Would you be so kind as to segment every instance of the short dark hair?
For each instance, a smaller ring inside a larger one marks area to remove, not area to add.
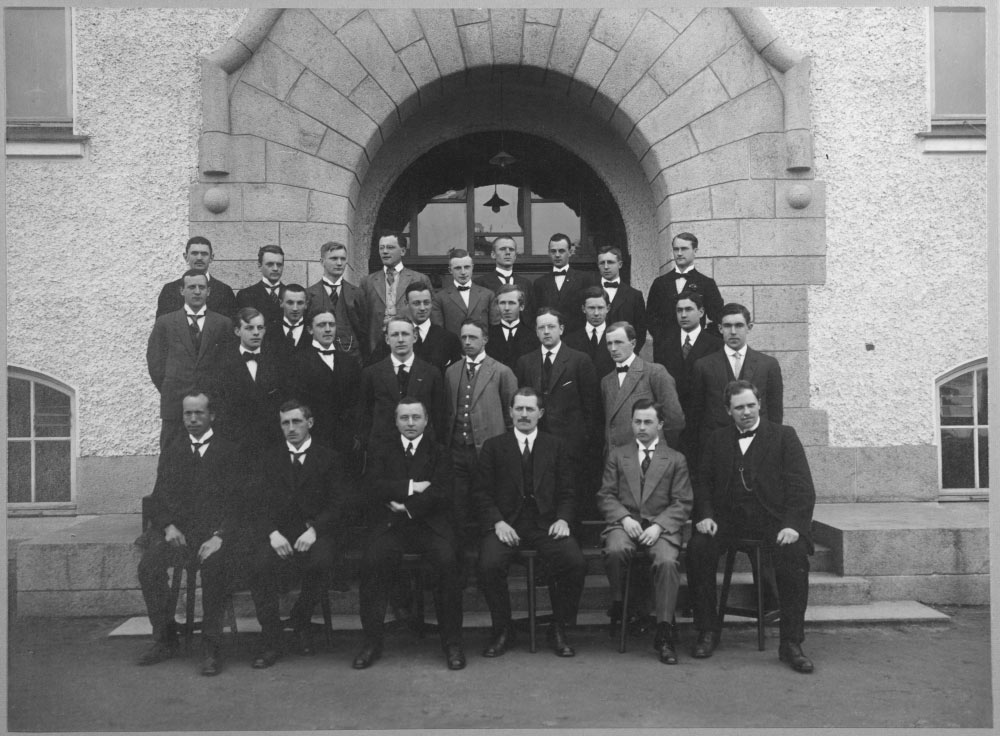
[[[675,304],[683,300],[689,300],[693,302],[698,309],[704,309],[704,301],[703,296],[701,293],[685,288],[677,297]]]
[[[584,289],[581,293],[581,304],[584,305],[588,299],[595,298],[601,298],[609,307],[610,303],[607,292],[600,286],[591,286]]]
[[[682,232],[672,237],[671,243],[672,245],[675,240],[679,239],[687,241],[691,243],[693,249],[698,249],[698,240],[696,236],[688,232]]]
[[[337,320],[333,307],[318,307],[314,309],[307,309],[303,319],[306,326],[311,328],[315,317],[327,313],[333,317],[333,320],[336,324]]]
[[[662,406],[649,398],[641,398],[633,403],[631,411],[631,416],[634,417],[635,413],[640,410],[655,409],[657,418],[661,422],[665,421],[665,416]]]
[[[329,251],[342,250],[347,251],[348,249],[345,244],[335,241],[328,241],[320,246],[320,254],[321,258],[325,257]]]
[[[744,317],[748,325],[752,322],[751,314],[748,309],[744,305],[737,303],[729,303],[724,305],[720,313],[719,320],[720,326],[723,316],[739,314]]]
[[[210,392],[199,386],[195,386],[188,389],[182,396],[182,404],[184,399],[202,396],[206,397],[208,411],[214,413],[214,397]]]
[[[189,269],[182,274],[181,281],[181,287],[184,288],[184,279],[191,277],[198,277],[206,279],[206,284],[208,284],[208,275],[204,272],[193,269]]]
[[[488,327],[480,320],[473,317],[466,317],[461,323],[459,332],[461,332],[461,328],[465,326],[470,325],[477,327],[481,332],[483,337],[488,339]]]
[[[601,255],[609,253],[614,254],[621,263],[624,259],[621,249],[615,246],[602,246],[598,251],[598,255]]]
[[[418,291],[429,291],[433,297],[433,290],[430,285],[423,281],[414,281],[407,285],[404,294],[404,300],[408,302],[410,293]]]
[[[400,406],[406,405],[419,404],[423,410],[425,418],[429,418],[429,411],[425,402],[421,399],[410,395],[408,395],[401,398],[397,403],[394,409],[394,417]]]
[[[626,321],[617,321],[609,325],[606,328],[605,335],[616,330],[620,329],[624,330],[628,340],[632,341],[636,340],[636,331],[633,325]]]
[[[206,238],[202,236],[194,236],[189,238],[186,244],[185,249],[185,255],[189,250],[191,245],[196,244],[202,244],[207,245],[211,255],[213,252],[212,243]]]
[[[496,294],[497,299],[502,294],[517,292],[519,295],[518,301],[521,309],[524,310],[525,297],[524,292],[516,283],[503,284],[497,291]]]
[[[572,247],[572,241],[569,236],[563,233],[554,233],[549,239],[549,243],[562,240],[566,241],[568,247]]]
[[[287,400],[280,405],[278,414],[293,411],[297,409],[302,411],[303,416],[307,419],[312,418],[313,414],[311,409],[307,404],[296,398],[292,398]]]
[[[408,245],[408,239],[406,234],[401,232],[387,230],[383,230],[380,234],[379,239],[386,237],[392,237],[396,238],[398,244],[402,249],[407,249]]]
[[[253,307],[244,307],[237,312],[237,319],[236,324],[237,329],[241,323],[249,325],[250,321],[258,317],[262,317],[263,316],[260,311]]]
[[[515,398],[519,396],[536,397],[538,408],[544,409],[544,396],[530,386],[525,386],[518,389],[511,397],[509,406],[513,409]]]
[[[501,241],[510,241],[514,246],[516,251],[517,244],[516,241],[512,236],[506,235],[500,235],[493,240],[491,244],[491,250],[495,250],[497,243]]]
[[[564,325],[565,323],[563,315],[558,309],[551,307],[542,307],[537,310],[536,318],[546,315],[551,315],[556,317],[560,325]]]
[[[282,286],[279,292],[279,299],[283,301],[287,292],[306,293],[308,301],[308,295],[305,288],[301,285],[296,283],[291,283]]]
[[[757,387],[749,381],[740,379],[729,382],[726,387],[724,393],[724,403],[726,407],[730,406],[732,397],[748,390],[752,391],[755,397],[759,402],[760,397],[760,393]]]
[[[469,257],[469,252],[465,249],[457,248],[453,248],[448,251],[448,257],[449,261],[452,259]]]
[[[263,261],[264,254],[268,253],[280,255],[284,261],[285,255],[283,249],[277,245],[266,245],[259,248],[257,257],[259,266]]]

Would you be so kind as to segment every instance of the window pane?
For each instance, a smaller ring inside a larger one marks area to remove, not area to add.
[[[5,16],[7,115],[10,120],[55,121],[71,121],[71,114],[69,93],[69,69],[66,8],[6,8]]]
[[[979,455],[979,488],[985,489],[989,489],[989,460],[988,429],[978,429]]]
[[[417,251],[420,256],[443,255],[453,248],[467,248],[466,204],[441,204],[431,202],[418,215],[418,238]]]
[[[536,203],[532,203],[532,216],[533,250],[536,255],[542,255],[547,253],[549,239],[553,234],[560,233],[568,235],[574,245],[578,244],[580,239],[580,219],[567,205],[560,203]]]
[[[517,214],[518,208],[518,188],[514,186],[501,184],[495,188],[491,186],[476,187],[474,191],[474,220],[477,233],[483,233],[486,237],[505,232],[522,232],[522,227],[518,222]],[[494,212],[486,203],[492,200],[494,193],[507,203],[501,207],[498,212]]]
[[[953,488],[975,488],[974,466],[973,429],[944,429],[941,434],[942,487],[946,489]]]
[[[988,425],[988,390],[987,369],[981,369],[976,372],[977,388],[978,395],[977,422],[980,425]]]
[[[35,443],[36,451],[36,502],[71,501],[71,475],[70,471],[71,463],[70,450],[70,441],[43,441]]]
[[[30,462],[31,442],[24,442],[8,441],[8,502],[12,503],[19,502],[31,502],[31,469]]]
[[[934,39],[935,115],[985,115],[985,13],[983,8],[934,8]]]
[[[30,437],[30,382],[26,380],[8,377],[8,437]]]
[[[973,372],[960,375],[940,387],[940,422],[942,426],[969,425],[973,424]]]
[[[35,387],[35,437],[70,437],[70,397],[62,392],[36,382]]]

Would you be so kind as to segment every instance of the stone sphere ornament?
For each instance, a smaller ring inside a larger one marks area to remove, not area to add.
[[[229,206],[230,202],[228,193],[224,189],[217,187],[212,187],[205,191],[203,197],[203,202],[206,208],[211,212],[217,214],[226,210]]]
[[[789,205],[795,209],[804,209],[811,203],[812,195],[811,188],[805,184],[798,184],[790,187],[787,192],[787,200]]]

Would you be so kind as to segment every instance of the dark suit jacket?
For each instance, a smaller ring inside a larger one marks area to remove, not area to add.
[[[562,342],[575,350],[585,353],[594,365],[599,380],[615,369],[615,362],[611,357],[607,347],[607,328],[602,335],[595,351],[588,335],[587,324],[577,329],[564,335]]]
[[[264,348],[274,352],[282,364],[287,365],[296,351],[311,347],[312,337],[306,327],[303,328],[294,346],[289,345],[284,333],[284,327],[283,316],[276,321],[268,323],[263,343]]]
[[[515,371],[519,386],[530,386],[544,396],[545,411],[540,424],[541,429],[562,439],[575,457],[582,457],[588,445],[593,444],[600,450],[602,415],[599,396],[599,382],[593,365],[586,355],[563,344],[554,360],[548,386],[542,386],[543,353],[541,349],[521,357],[516,364]]]
[[[521,453],[514,432],[510,431],[487,440],[480,454],[472,489],[474,506],[477,510],[483,533],[491,533],[497,521],[514,522],[524,502],[524,482],[521,463]],[[572,461],[560,439],[539,431],[532,450],[533,489],[539,513],[539,528],[547,528],[559,518],[572,525],[575,517],[576,505]]]
[[[160,417],[167,419],[180,419],[182,415],[182,397],[185,392],[195,386],[210,390],[215,389],[215,380],[225,347],[236,340],[229,318],[207,310],[202,321],[200,348],[197,353],[189,331],[189,322],[185,310],[181,308],[157,319],[148,340],[146,356],[148,372],[152,381],[161,394]]]
[[[397,431],[396,436],[379,442],[370,449],[366,473],[363,480],[367,502],[376,533],[404,520],[405,516],[387,510],[388,501],[403,503],[413,521],[422,522],[439,535],[449,539],[454,535],[449,520],[452,492],[452,468],[451,453],[444,446],[435,443],[425,434],[411,460],[407,461],[401,437]],[[407,496],[410,481],[430,481],[430,486],[422,492]]]
[[[560,290],[556,288],[555,278],[551,270],[536,279],[533,283],[533,300],[536,311],[543,307],[552,307],[558,309],[564,317],[566,332],[569,332],[583,325],[585,319],[582,310],[582,299],[581,292],[588,287],[597,284],[597,279],[593,273],[576,270],[570,267]]]
[[[403,398],[399,391],[398,379],[390,356],[364,369],[361,378],[360,435],[368,448],[377,448],[381,442],[388,442],[399,436],[395,421],[395,409],[399,399]],[[433,441],[446,436],[446,417],[444,383],[441,372],[435,367],[418,357],[412,362],[406,395],[422,400],[426,405],[430,414],[426,436]]]
[[[386,291],[385,270],[383,268],[367,275],[360,286],[369,321],[367,331],[370,346],[373,351],[380,343],[384,343],[383,323],[386,312]],[[396,276],[396,314],[406,314],[405,290],[408,285],[416,281],[426,283],[433,294],[433,288],[428,277],[411,269],[404,267]]]
[[[682,529],[692,511],[693,493],[687,464],[683,455],[671,449],[662,440],[658,443],[653,453],[644,482],[641,481],[640,460],[637,442],[633,442],[610,450],[605,466],[602,484],[598,494],[598,506],[610,528],[621,527],[623,518],[627,516],[639,522],[645,521],[658,524],[663,530],[662,536],[679,549],[682,544]]]
[[[749,464],[745,472],[754,494],[765,508],[780,522],[782,528],[792,528],[811,544],[811,523],[815,500],[815,491],[804,449],[794,429],[761,418],[757,433],[751,443]],[[702,453],[694,490],[694,523],[709,517],[717,520],[728,516],[736,500],[732,494],[731,484],[735,458],[739,451],[736,426],[732,424],[712,433]]]
[[[427,337],[414,345],[414,352],[417,357],[437,367],[443,375],[447,367],[456,361],[463,359],[464,353],[458,336],[435,324],[431,324],[428,328]],[[389,357],[391,351],[383,339],[376,349],[372,351],[368,365],[372,365]]]
[[[636,356],[620,386],[617,372],[608,373],[601,381],[601,388],[605,421],[605,446],[609,448],[635,443],[631,429],[632,407],[639,399],[650,399],[660,406],[665,416],[663,434],[668,442],[676,445],[680,431],[685,425],[685,419],[674,388],[673,380],[663,367],[654,363],[649,363]]]
[[[259,450],[284,438],[280,428],[278,408],[287,397],[287,382],[274,353],[262,349],[257,364],[256,381],[251,375],[238,343],[231,343],[225,347],[215,380],[219,408],[215,428],[220,435],[233,442],[255,450]]]
[[[453,279],[449,279],[447,284],[434,294],[431,318],[432,323],[442,327],[455,335],[459,335],[462,321],[468,318],[476,319],[488,327],[492,320],[499,321],[499,317],[493,318],[496,311],[494,294],[488,289],[473,283],[470,286],[468,307],[466,307],[463,298],[455,286]]]
[[[731,425],[732,421],[726,410],[724,399],[725,386],[734,379],[730,362],[724,350],[720,349],[696,361],[693,368],[691,387],[691,409],[698,431],[699,443],[703,446],[713,430]],[[739,378],[753,383],[760,393],[760,416],[780,424],[783,418],[783,384],[780,366],[775,358],[747,347]]]
[[[338,306],[343,303],[350,325],[350,329],[354,336],[359,342],[360,353],[363,361],[367,359],[371,349],[368,332],[369,326],[367,307],[364,296],[360,288],[350,283],[346,279],[342,279]],[[332,304],[321,279],[306,289],[310,310],[330,309]],[[340,343],[340,331],[338,323],[338,336],[336,343]],[[341,349],[347,349],[342,344]]]
[[[694,364],[697,360],[722,348],[724,343],[721,338],[704,329],[701,330],[685,360],[681,346],[681,331],[679,325],[666,332],[665,338],[654,343],[654,360],[665,367],[675,381],[678,397],[686,417],[691,411],[691,385]]]
[[[280,304],[272,300],[261,280],[256,283],[239,291],[236,296],[236,311],[248,307],[255,308],[264,315],[266,324],[270,327],[272,323],[281,321],[283,314]]]
[[[257,509],[259,533],[266,536],[276,529],[292,544],[307,528],[307,522],[312,524],[318,536],[334,534],[340,528],[344,501],[347,493],[342,461],[338,453],[317,443],[315,437],[298,471],[293,471],[290,455],[284,440],[271,446],[264,454],[263,475],[259,484]]]
[[[676,283],[678,275],[675,269],[655,279],[651,286],[646,306],[648,328],[655,342],[664,338],[667,331],[677,326],[676,309],[677,296]],[[700,272],[696,268],[686,274],[685,290],[693,290],[703,296],[705,313],[712,324],[711,331],[718,335],[718,327],[722,308],[724,304],[721,294],[714,280]]]
[[[213,311],[231,319],[235,316],[236,308],[236,298],[232,288],[217,278],[213,277],[209,281],[210,291],[206,304],[207,309]],[[183,285],[183,277],[163,285],[158,297],[156,314],[156,318],[183,308],[184,301],[180,291]]]
[[[291,360],[288,379],[289,393],[309,405],[313,412],[314,424],[312,431],[314,441],[332,448],[345,455],[351,451],[355,437],[359,435],[359,390],[361,370],[356,361],[345,354],[334,354],[334,371],[330,370],[316,350],[310,347],[296,352]]]
[[[522,356],[540,347],[540,343],[532,327],[523,318],[510,342],[505,339],[506,332],[501,325],[491,325],[489,329],[489,336],[486,351],[489,356],[513,369],[518,359]]]
[[[524,303],[521,313],[521,319],[529,325],[533,326],[536,310],[534,306],[532,281],[521,275],[513,274],[513,283],[520,288],[524,298]],[[495,269],[490,271],[474,276],[473,283],[484,287],[496,294],[505,283]],[[494,303],[490,317],[490,324],[498,324],[500,320],[499,308]]]
[[[635,328],[636,336],[635,353],[639,352],[645,344],[647,337],[647,322],[645,301],[641,292],[622,281],[610,306],[606,321],[608,325],[621,321],[629,322]],[[599,283],[604,283],[602,278]]]

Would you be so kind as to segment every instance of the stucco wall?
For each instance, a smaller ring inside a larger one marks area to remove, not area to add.
[[[769,8],[765,12],[785,41],[812,59],[812,102],[816,177],[826,183],[827,221],[826,284],[809,287],[810,407],[827,410],[831,446],[877,446],[934,443],[934,380],[941,372],[987,353],[986,192],[986,156],[982,154],[923,154],[915,132],[927,129],[929,119],[927,36],[928,8]]]

